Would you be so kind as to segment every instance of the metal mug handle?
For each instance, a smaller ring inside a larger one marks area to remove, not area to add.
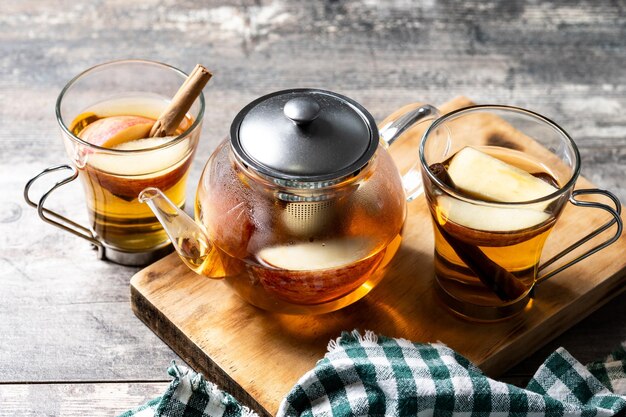
[[[618,198],[609,191],[600,189],[582,189],[578,190],[574,190],[568,201],[575,206],[601,209],[611,214],[613,218],[597,229],[588,234],[554,256],[548,260],[539,267],[539,271],[554,263],[576,249],[617,223],[617,229],[615,233],[612,237],[590,249],[572,260],[548,272],[537,278],[536,282],[538,284],[546,280],[608,246],[618,240],[621,235],[623,227],[623,223],[621,217],[621,204]],[[586,195],[596,194],[602,195],[607,197],[614,203],[615,208],[602,203],[577,200],[575,197],[586,194]]]
[[[44,221],[82,238],[88,241],[98,249],[98,259],[104,259],[104,247],[102,243],[98,241],[91,230],[43,206],[48,197],[58,188],[75,180],[78,176],[78,171],[74,167],[65,164],[46,168],[26,183],[24,190],[24,198],[29,205],[37,209],[39,217]],[[36,204],[29,196],[30,189],[35,182],[40,178],[50,173],[63,170],[68,170],[72,173],[67,177],[59,181],[47,191],[43,194]]]

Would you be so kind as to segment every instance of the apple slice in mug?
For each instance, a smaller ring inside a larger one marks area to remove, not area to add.
[[[436,197],[436,214],[439,224],[452,235],[469,243],[487,246],[505,246],[524,241],[542,232],[553,223],[555,216],[547,209],[554,199],[535,203],[510,206],[503,206],[475,203],[445,195]],[[471,147],[465,147],[452,157],[444,174],[453,187],[463,193],[483,201],[500,202],[520,202],[532,200],[547,196],[558,190],[553,185],[519,168]]]
[[[557,188],[545,181],[519,168],[471,147],[466,147],[455,154],[451,159],[447,169],[447,173],[455,188],[468,195],[485,201],[510,203],[534,200],[556,192]],[[513,232],[531,228],[547,221],[552,215],[545,210],[553,200],[524,205],[508,206],[491,206],[487,204],[475,204],[451,197],[443,195],[436,198],[439,215],[458,225],[479,231],[494,232]],[[454,226],[446,224],[446,228]],[[449,231],[454,234],[454,230]]]
[[[348,294],[364,283],[383,258],[384,250],[369,256],[373,248],[371,242],[367,239],[355,237],[317,242],[304,242],[291,245],[281,245],[262,249],[257,256],[263,265],[252,267],[265,289],[280,299],[289,302],[299,304],[317,304],[334,300]]]
[[[187,147],[178,146],[157,154],[127,154],[123,158],[106,152],[89,151],[89,157],[84,169],[89,172],[89,176],[96,179],[100,186],[119,198],[129,201],[136,199],[140,191],[147,187],[151,186],[166,190],[179,181],[188,169],[191,159],[185,157],[188,152]],[[170,142],[174,137],[149,137],[150,130],[154,123],[153,119],[140,116],[120,115],[101,118],[90,123],[78,133],[78,137],[94,145],[114,150],[134,151],[156,147]],[[151,174],[157,172],[161,175]]]
[[[508,232],[521,230],[533,227],[544,222],[550,218],[551,214],[544,211],[531,208],[518,208],[514,207],[508,208],[497,207],[482,205],[478,205],[463,201],[445,195],[437,198],[438,210],[443,216],[453,222],[466,227],[477,230],[493,232]]]
[[[147,138],[155,121],[152,119],[139,116],[111,116],[99,119],[86,126],[78,135],[79,138],[94,145],[107,148],[113,148],[123,143],[139,139]]]
[[[488,201],[499,202],[521,202],[534,200],[551,194],[557,191],[555,187],[547,182],[519,168],[471,147],[465,147],[454,155],[450,161],[447,171],[456,188],[468,194]]]

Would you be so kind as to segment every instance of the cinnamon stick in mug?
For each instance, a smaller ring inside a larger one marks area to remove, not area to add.
[[[172,135],[176,130],[193,103],[200,94],[207,83],[213,75],[203,66],[198,64],[174,96],[170,104],[167,108],[160,116],[154,124],[150,132],[149,137],[163,137]]]

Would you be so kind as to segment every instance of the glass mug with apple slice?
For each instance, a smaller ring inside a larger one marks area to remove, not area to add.
[[[415,146],[414,168],[400,174],[386,149],[408,128],[433,119],[437,112],[433,107],[425,106],[400,115],[379,130],[368,111],[352,99],[332,92],[314,89],[292,89],[273,93],[257,99],[241,110],[232,123],[229,136],[219,145],[206,164],[197,190],[194,220],[186,215],[156,187],[145,189],[139,198],[150,206],[167,231],[178,253],[189,268],[206,277],[221,278],[243,299],[262,309],[289,314],[314,314],[337,310],[365,296],[382,278],[400,244],[406,212],[406,202],[421,193],[417,152]]]
[[[138,201],[139,192],[148,186],[156,186],[162,189],[177,207],[183,207],[185,200],[186,179],[199,139],[204,109],[204,98],[201,93],[193,103],[172,135],[164,137],[148,137],[156,119],[168,108],[172,98],[187,79],[187,75],[174,67],[157,62],[138,60],[124,60],[102,64],[89,69],[72,79],[61,92],[56,102],[56,113],[66,151],[73,165],[60,165],[46,169],[28,182],[24,192],[27,202],[38,209],[40,217],[45,221],[86,239],[97,248],[100,258],[126,265],[145,265],[171,251],[171,245],[165,232],[150,210]],[[53,190],[80,177],[84,190],[90,226],[85,227],[43,206]],[[28,189],[42,176],[56,171],[70,171],[69,175],[44,194],[37,203],[31,200]]]
[[[542,116],[524,109],[506,106],[474,106],[446,114],[431,124],[423,136],[420,146],[420,155],[425,194],[432,217],[435,239],[435,285],[438,293],[448,308],[460,316],[478,321],[493,321],[507,318],[524,310],[530,303],[534,286],[616,241],[622,232],[620,201],[608,191],[596,189],[573,190],[580,171],[580,159],[578,149],[568,134],[553,122]],[[611,214],[611,220],[541,265],[540,260],[544,244],[568,201],[577,206],[602,209]],[[611,238],[549,272],[544,269],[613,225],[617,228]],[[606,196],[615,207],[603,203],[578,200],[578,196],[591,194]]]

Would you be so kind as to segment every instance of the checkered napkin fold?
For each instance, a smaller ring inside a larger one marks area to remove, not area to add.
[[[568,352],[561,348],[548,357],[525,389],[488,378],[474,365],[456,352],[442,344],[424,344],[378,336],[370,332],[362,334],[354,331],[330,342],[327,354],[314,368],[302,377],[280,405],[278,416],[307,416],[316,417],[347,416],[463,416],[471,417],[492,416],[609,416],[626,415],[626,342],[603,362],[592,363],[586,367],[577,362]],[[119,417],[183,417],[256,416],[252,411],[240,405],[235,399],[204,380],[202,376],[174,365],[169,370],[174,380],[163,397],[154,400],[139,409],[128,412]]]

